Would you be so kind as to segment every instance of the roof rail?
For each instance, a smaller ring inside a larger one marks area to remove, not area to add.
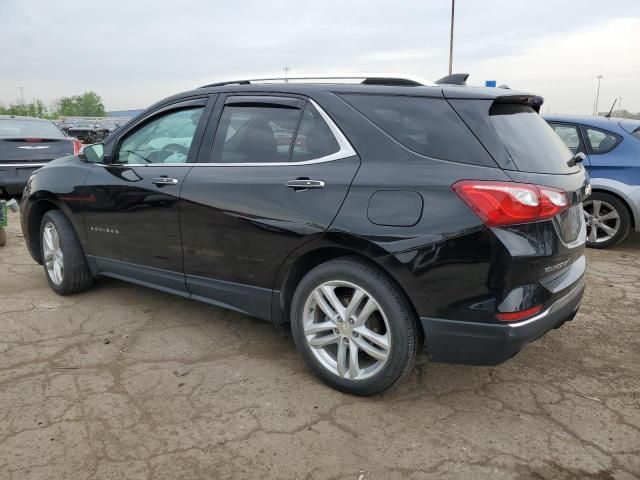
[[[219,82],[205,85],[199,88],[218,87],[228,85],[245,85],[257,83],[349,83],[371,85],[408,86],[416,86],[435,85],[432,83],[416,77],[408,76],[372,74],[347,74],[345,75],[312,75],[279,77],[257,78]]]

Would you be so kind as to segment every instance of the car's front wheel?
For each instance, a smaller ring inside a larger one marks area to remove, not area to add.
[[[585,218],[587,230],[587,246],[593,248],[607,248],[616,245],[625,239],[629,234],[631,222],[629,211],[624,203],[614,196],[603,192],[594,192],[583,204]]]
[[[46,277],[51,288],[60,295],[67,295],[81,292],[88,289],[92,284],[93,279],[89,269],[79,241],[69,221],[62,212],[55,210],[49,210],[42,218],[40,231],[41,257]]]
[[[294,295],[291,311],[291,326],[296,345],[310,369],[327,384],[343,392],[359,395],[369,395],[381,392],[392,386],[410,370],[420,349],[419,331],[411,308],[402,294],[383,272],[356,259],[345,258],[328,262],[313,269],[302,279]]]

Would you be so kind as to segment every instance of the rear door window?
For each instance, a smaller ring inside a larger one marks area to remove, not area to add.
[[[494,103],[489,110],[490,118],[493,126],[517,168],[521,171],[526,172],[556,174],[565,174],[579,171],[580,166],[568,167],[567,162],[574,156],[563,141],[532,107],[527,105],[506,103]]]
[[[496,166],[495,163],[469,129],[451,107],[446,100],[439,98],[357,94],[342,95],[343,99],[398,142],[416,153],[434,158],[481,165]]]
[[[611,152],[620,142],[622,138],[617,135],[607,131],[591,127],[586,127],[585,125],[584,129],[586,133],[587,141],[589,145],[591,154],[603,154]]]
[[[215,163],[272,163],[289,162],[290,152],[300,118],[300,109],[295,107],[279,106],[266,103],[262,105],[257,102],[250,104],[229,104],[224,107],[216,133],[211,161]]]
[[[340,147],[332,132],[318,111],[312,104],[308,103],[305,108],[295,141],[291,161],[296,162],[317,159],[329,156],[339,151]]]

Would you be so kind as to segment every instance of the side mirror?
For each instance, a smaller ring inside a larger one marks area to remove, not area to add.
[[[98,144],[87,145],[83,147],[79,154],[80,159],[89,163],[102,163],[104,159],[104,145],[101,143],[96,143]]]

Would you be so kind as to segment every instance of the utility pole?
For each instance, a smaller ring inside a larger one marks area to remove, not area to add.
[[[602,75],[598,75],[596,78],[598,79],[597,90],[595,102],[594,112],[593,114],[595,117],[598,113],[598,109],[599,95],[601,80],[603,77]]]
[[[451,7],[451,13],[450,36],[449,59],[449,75],[453,74],[452,73],[452,67],[453,49],[454,27],[455,5],[455,0],[452,0]]]
[[[286,66],[285,65],[284,70],[285,76],[284,74],[285,79],[285,83],[288,83],[288,73],[290,69],[290,68]]]

